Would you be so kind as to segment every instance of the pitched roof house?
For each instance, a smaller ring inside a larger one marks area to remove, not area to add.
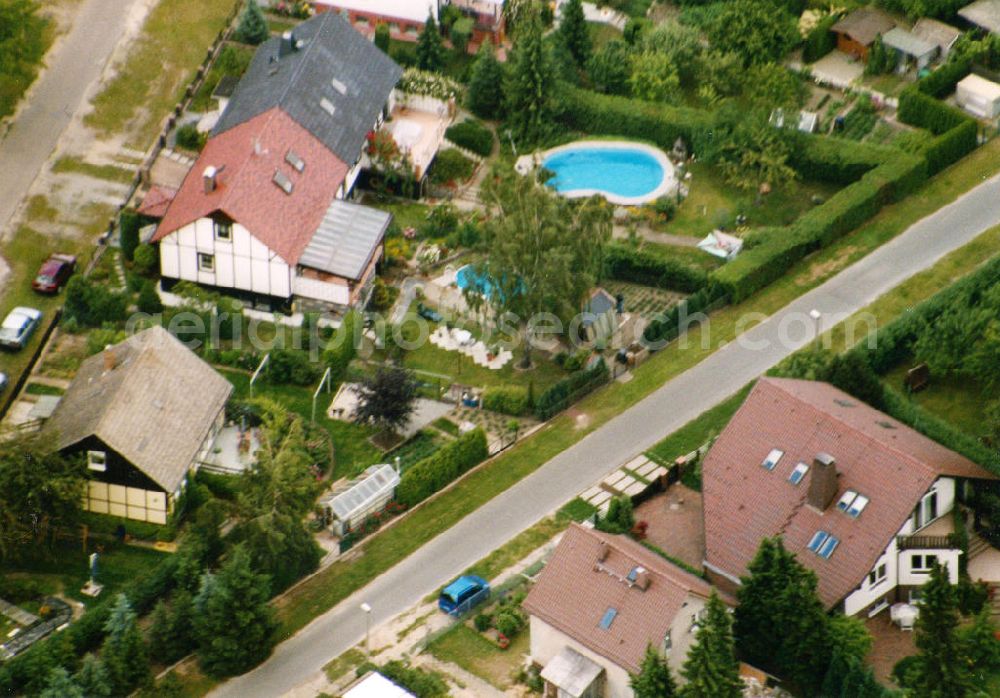
[[[680,569],[627,536],[611,535],[575,524],[566,531],[540,577],[521,606],[530,614],[531,658],[542,667],[542,679],[562,696],[630,696],[629,675],[637,672],[649,644],[665,653],[675,672],[682,665],[712,588],[706,581]]]
[[[963,19],[973,25],[989,32],[1000,34],[1000,0],[978,0],[960,9],[957,14]]]
[[[91,477],[85,508],[94,511],[163,524],[190,471],[196,468],[201,455],[209,448],[224,419],[224,407],[233,386],[163,328],[155,325],[85,360],[44,427],[58,451],[86,456]]]
[[[868,49],[879,35],[883,35],[896,26],[895,21],[882,11],[872,7],[862,7],[852,12],[837,22],[831,27],[831,31],[837,36],[837,49],[861,60],[867,61]]]
[[[780,536],[803,565],[817,573],[819,596],[827,607],[841,607],[849,616],[865,610],[876,613],[898,597],[919,590],[934,559],[945,564],[957,580],[959,550],[947,536],[953,523],[950,515],[968,480],[995,479],[992,473],[827,383],[762,377],[712,447],[703,464],[703,493],[707,567],[711,578],[725,588],[737,585],[763,538]]]
[[[286,308],[294,298],[337,307],[350,307],[366,300],[390,215],[344,202],[360,172],[368,134],[380,124],[402,70],[335,13],[324,13],[261,45],[226,106],[197,162],[187,175],[157,229],[154,240],[160,243],[161,268],[167,288],[178,279],[220,288],[259,302]]]

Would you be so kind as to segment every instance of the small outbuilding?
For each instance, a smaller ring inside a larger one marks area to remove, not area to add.
[[[373,671],[366,674],[353,684],[349,688],[343,695],[343,698],[414,698],[413,694],[397,685],[381,674]]]
[[[332,492],[321,499],[320,503],[331,522],[331,529],[338,535],[342,536],[361,525],[367,517],[382,511],[394,497],[395,489],[401,478],[392,465],[382,464],[369,467],[360,478]]]
[[[838,50],[866,62],[869,48],[879,35],[884,35],[896,26],[895,21],[885,13],[873,7],[863,7],[856,10],[837,22],[831,27],[831,31],[837,36],[837,46]]]
[[[912,34],[925,41],[936,45],[942,58],[947,58],[951,49],[961,35],[961,31],[952,26],[934,19],[926,18],[920,18],[913,27]]]
[[[909,31],[897,26],[885,33],[882,38],[884,45],[893,51],[897,54],[900,73],[912,66],[918,70],[924,69],[938,55],[939,47],[935,44],[921,38]]]
[[[986,119],[993,119],[1000,115],[1000,85],[974,74],[970,74],[956,85],[956,102],[966,111],[975,116]]]
[[[989,32],[1000,34],[1000,0],[976,0],[976,1],[962,8],[958,11],[958,15],[969,23]]]

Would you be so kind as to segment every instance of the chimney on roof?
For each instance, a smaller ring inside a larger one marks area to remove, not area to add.
[[[636,569],[636,575],[635,586],[644,591],[647,590],[650,584],[650,576],[648,571],[642,567]]]
[[[598,562],[602,562],[606,560],[609,554],[610,548],[607,542],[602,540],[599,544],[598,554],[597,558]]]
[[[838,489],[838,475],[833,457],[826,453],[820,453],[815,456],[811,470],[811,477],[807,497],[807,501],[810,506],[821,512],[825,511],[832,501]]]
[[[216,190],[218,182],[217,181],[218,170],[213,166],[207,166],[203,172],[203,176],[204,192],[207,194],[214,192]]]
[[[110,372],[117,366],[117,359],[112,345],[107,345],[103,351],[103,364],[105,372]]]
[[[294,34],[291,30],[287,30],[282,34],[279,45],[278,57],[282,58],[292,53],[297,50],[297,43]]]

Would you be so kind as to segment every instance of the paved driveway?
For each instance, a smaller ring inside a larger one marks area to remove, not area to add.
[[[99,77],[116,44],[124,32],[130,8],[138,0],[84,0],[78,10],[71,29],[46,57],[47,68],[34,86],[19,115],[0,144],[0,208],[0,240],[9,234],[11,220],[32,183],[54,150],[61,135],[82,103],[90,87]]]
[[[850,315],[984,231],[1000,223],[1000,175],[985,182],[954,203],[936,212],[849,268],[803,296],[642,400],[434,539],[278,647],[270,659],[255,670],[221,686],[215,695],[246,697],[280,695],[304,681],[330,660],[361,641],[365,632],[365,616],[358,606],[364,600],[372,606],[375,625],[395,616],[620,465],[730,395],[813,338],[808,313],[814,308],[823,312],[825,328]]]

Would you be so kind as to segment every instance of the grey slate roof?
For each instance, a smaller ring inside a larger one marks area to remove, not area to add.
[[[153,326],[106,350],[114,353],[114,368],[106,370],[104,352],[85,360],[43,429],[54,437],[56,449],[62,450],[95,435],[169,493],[176,492],[232,390],[232,385],[162,327]]]
[[[282,50],[283,37],[273,37],[259,47],[248,69],[233,94],[212,135],[218,135],[272,108],[279,107],[313,135],[346,164],[353,165],[360,154],[366,135],[372,128],[402,73],[402,69],[354,28],[336,12],[323,12],[292,29],[294,50]]]
[[[958,11],[958,15],[969,22],[994,33],[1000,33],[1000,0],[976,0],[976,1],[962,8]]]
[[[907,55],[919,58],[932,53],[938,50],[938,46],[923,39],[908,31],[897,26],[892,29],[883,35],[882,39],[884,44],[889,47],[897,50]]]
[[[369,207],[334,199],[314,235],[298,260],[298,264],[330,273],[349,279],[359,279],[366,268],[383,237],[391,219],[391,214]]]

